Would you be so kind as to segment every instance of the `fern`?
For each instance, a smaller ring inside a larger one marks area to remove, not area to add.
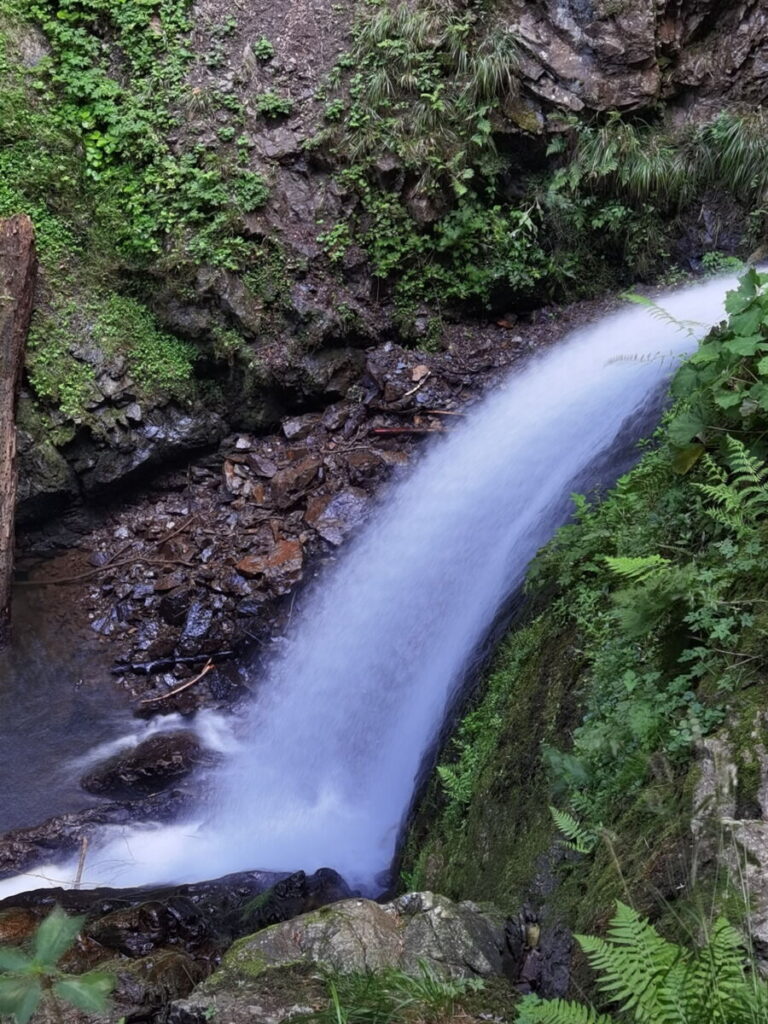
[[[558,999],[554,1000],[545,1000],[535,995],[528,995],[520,1003],[516,1020],[517,1024],[616,1024],[615,1018],[598,1013],[590,1007]]]
[[[647,557],[617,557],[605,556],[604,560],[613,573],[625,580],[633,582],[641,582],[667,568],[670,564],[669,560],[659,555],[655,554]]]
[[[730,531],[741,534],[765,515],[768,510],[768,465],[762,460],[750,454],[743,442],[728,435],[725,440],[730,472],[721,466],[707,453],[701,457],[702,467],[708,479],[707,483],[698,482],[693,485],[710,502],[706,509],[710,517]]]
[[[740,935],[723,919],[715,920],[708,943],[700,950],[690,950],[665,940],[630,907],[619,902],[606,939],[589,936],[576,936],[592,967],[599,975],[598,988],[613,1003],[620,1003],[622,1018],[638,1024],[757,1024],[768,1019],[768,987],[763,979],[746,972]],[[616,1020],[582,1004],[560,1000],[548,1002],[536,996],[528,996],[520,1003],[516,1024],[616,1024]]]
[[[597,840],[597,836],[595,832],[583,826],[571,815],[550,805],[550,812],[555,823],[560,831],[566,838],[561,844],[568,849],[581,854],[588,854],[592,852]]]
[[[648,297],[632,292],[626,292],[622,297],[633,303],[646,307],[650,315],[661,322],[674,327],[678,330],[683,331],[690,336],[694,336],[707,326],[699,321],[680,319]]]

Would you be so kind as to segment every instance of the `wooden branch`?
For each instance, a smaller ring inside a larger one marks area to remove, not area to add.
[[[15,536],[14,523],[17,488],[16,440],[15,414],[34,296],[37,267],[34,230],[31,220],[24,214],[0,221],[0,650],[10,641],[11,603]]]
[[[105,565],[83,573],[67,577],[44,578],[35,580],[29,580],[15,581],[14,586],[35,586],[66,585],[82,581],[115,569],[135,564],[154,565],[164,567],[168,567],[176,565],[192,569],[201,568],[198,564],[178,559],[155,559],[139,555],[122,561],[105,563]]]
[[[148,704],[167,699],[187,689],[202,679],[214,667],[213,660],[209,659],[202,671],[196,676],[180,685],[165,693],[154,697],[143,699],[138,703],[142,704]]]
[[[394,427],[383,427],[379,428],[371,428],[369,433],[375,435],[420,435],[445,432],[442,428]]]
[[[151,675],[177,665],[193,665],[208,660],[215,662],[233,657],[235,653],[233,650],[224,650],[212,654],[208,653],[199,655],[176,657],[172,656],[144,662],[124,662],[115,664],[110,671],[114,675],[132,674],[145,675]]]

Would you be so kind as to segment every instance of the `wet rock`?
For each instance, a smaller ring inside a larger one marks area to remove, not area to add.
[[[307,437],[318,424],[321,418],[318,414],[306,414],[285,419],[282,424],[282,428],[284,435],[287,439],[292,441],[301,440]]]
[[[182,999],[191,993],[196,984],[203,980],[209,971],[201,961],[178,949],[159,949],[140,959],[127,960],[120,958],[99,963],[100,970],[112,975],[115,979],[115,987],[111,997],[113,1012],[123,1018],[134,1017],[142,1011],[156,1010],[175,1000]]]
[[[253,453],[248,458],[248,463],[249,467],[256,475],[270,479],[277,473],[277,466],[274,461],[264,456],[257,453]]]
[[[163,595],[158,604],[158,612],[164,622],[174,627],[181,626],[187,617],[191,602],[191,592],[189,588],[176,587]],[[154,589],[158,589],[156,584]]]
[[[302,545],[298,540],[279,540],[270,553],[263,555],[249,555],[239,561],[236,566],[237,571],[245,576],[259,578],[268,583],[273,591],[278,594],[286,593],[301,577],[304,557]]]
[[[348,533],[364,522],[370,505],[370,499],[364,491],[356,490],[345,490],[334,496],[325,506],[321,513],[311,519],[308,512],[307,517],[322,538],[335,546],[341,545]]]
[[[53,817],[41,824],[32,827],[15,829],[0,836],[0,879],[23,872],[53,859],[59,860],[76,854],[84,837],[91,836],[103,825],[125,825],[137,820],[149,822],[175,820],[192,802],[194,794],[182,788],[176,788],[141,800],[111,803],[81,811]],[[0,906],[23,905],[1,901]]]
[[[169,944],[182,946],[185,950],[194,950],[213,939],[211,924],[202,911],[186,896],[174,895],[162,900],[152,900],[130,907],[118,909],[88,924],[85,930],[87,935],[102,946],[116,951],[128,957],[144,957],[156,950]]]
[[[89,792],[119,799],[132,799],[156,793],[186,776],[198,765],[210,762],[210,757],[206,755],[196,735],[190,732],[160,733],[151,737],[136,746],[118,754],[87,772],[81,779],[81,786]]]
[[[298,501],[306,492],[313,482],[319,471],[322,463],[319,457],[309,456],[278,471],[271,480],[271,494],[276,506],[281,509],[286,509]]]
[[[181,653],[188,654],[196,653],[200,648],[202,643],[207,637],[213,621],[213,610],[201,600],[195,600],[189,607],[179,641],[178,648]]]

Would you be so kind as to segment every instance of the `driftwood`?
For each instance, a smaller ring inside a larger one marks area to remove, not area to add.
[[[233,657],[235,652],[230,649],[218,652],[182,657],[167,657],[145,662],[124,662],[116,664],[111,670],[112,674],[117,675],[128,674],[151,675],[179,665],[192,665],[210,661],[214,662],[226,660]]]
[[[37,265],[36,261],[34,231],[31,220],[24,214],[0,220],[0,649],[10,641],[11,589],[14,559],[14,522],[17,485],[15,413],[34,296]]]

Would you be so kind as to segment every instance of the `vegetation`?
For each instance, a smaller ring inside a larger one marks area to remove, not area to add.
[[[757,1024],[768,1016],[768,984],[752,971],[742,949],[742,937],[723,919],[715,920],[704,948],[693,950],[666,941],[630,907],[619,902],[606,939],[589,936],[576,936],[592,968],[599,974],[598,988],[611,1004],[621,1004],[620,1016],[602,1013],[580,1003],[557,1000],[547,1001],[531,995],[523,999],[517,1014],[517,1024],[615,1024],[619,1020],[647,1024]]]
[[[408,841],[402,868],[410,883],[462,898],[491,899],[511,910],[524,895],[546,849],[553,849],[552,819],[545,806],[553,800],[563,866],[553,911],[583,930],[596,926],[611,899],[629,893],[645,912],[662,913],[669,934],[678,934],[685,900],[727,899],[727,878],[689,872],[696,747],[703,735],[723,731],[738,767],[737,817],[755,817],[760,780],[753,748],[755,723],[764,709],[765,643],[768,566],[766,413],[762,391],[768,366],[768,276],[750,270],[727,299],[728,321],[711,333],[673,378],[674,404],[638,465],[600,502],[576,497],[575,517],[540,554],[529,575],[532,620],[513,630],[504,642],[487,683],[448,746]],[[659,890],[678,897],[674,910],[659,906]],[[743,901],[728,916],[744,915]]]
[[[32,956],[16,947],[0,947],[0,1014],[12,1016],[17,1024],[26,1024],[41,1003],[47,1004],[56,1020],[62,1020],[60,1000],[89,1013],[103,1012],[115,981],[112,976],[96,970],[78,975],[70,975],[56,966],[72,945],[85,919],[70,917],[56,907],[37,928]]]
[[[421,963],[419,974],[413,975],[394,969],[369,973],[340,975],[327,979],[330,1001],[326,1010],[314,1015],[312,1019],[328,1024],[405,1024],[443,1020],[457,1011],[468,995],[484,990],[484,982],[479,979],[446,979],[439,975],[425,963]]]

